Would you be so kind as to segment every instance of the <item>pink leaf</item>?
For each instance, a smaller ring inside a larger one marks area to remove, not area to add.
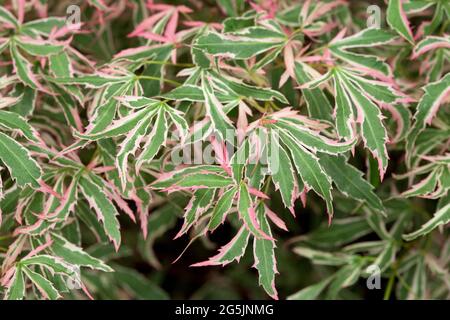
[[[288,230],[284,221],[279,218],[276,213],[271,210],[266,206],[264,204],[265,210],[265,212],[270,220],[277,226],[281,229],[287,231],[289,231]]]

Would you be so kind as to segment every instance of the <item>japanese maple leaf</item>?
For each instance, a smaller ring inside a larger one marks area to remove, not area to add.
[[[279,8],[277,0],[264,0],[257,3],[249,1],[251,7],[257,12],[264,12],[267,14],[260,19],[271,19],[275,18],[275,15]]]
[[[180,13],[192,13],[191,9],[183,5],[175,6],[164,4],[154,4],[152,0],[147,3],[147,8],[155,13],[142,21],[135,29],[135,30],[128,35],[130,37],[142,37],[149,40],[165,43],[172,43],[177,47],[179,33],[176,32],[179,20]],[[169,15],[169,19],[162,35],[154,32],[153,28],[156,23]],[[172,55],[172,61],[176,63],[176,50],[173,50]]]

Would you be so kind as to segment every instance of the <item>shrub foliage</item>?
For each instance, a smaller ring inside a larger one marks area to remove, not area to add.
[[[0,292],[5,299],[112,298],[159,299],[178,296],[164,290],[171,263],[168,258],[181,241],[195,243],[195,249],[188,248],[177,263],[194,256],[191,267],[183,266],[183,277],[194,277],[200,270],[232,270],[242,258],[240,274],[224,273],[229,297],[244,297],[235,286],[247,285],[246,297],[265,297],[280,298],[300,299],[365,297],[364,286],[380,275],[384,297],[402,299],[445,298],[449,296],[450,240],[445,226],[450,220],[450,88],[449,57],[450,1],[392,0],[373,5],[367,1],[254,0],[180,1],[108,0],[71,2],[11,0],[0,6]],[[193,297],[219,297],[211,293],[218,279],[203,279],[202,287]],[[165,246],[155,250],[154,246],[165,238]],[[200,250],[205,253],[190,256],[191,252]]]

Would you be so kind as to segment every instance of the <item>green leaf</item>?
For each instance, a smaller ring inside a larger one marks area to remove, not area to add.
[[[169,116],[176,127],[180,136],[181,142],[183,144],[189,132],[189,126],[184,117],[185,115],[178,111],[178,110],[171,108],[169,108],[165,111],[167,111]]]
[[[15,28],[17,28],[19,27],[19,23],[18,21],[11,12],[6,9],[5,7],[1,6],[0,7],[0,21],[11,25]]]
[[[187,174],[177,175],[168,179],[164,179],[158,180],[151,185],[155,189],[171,189],[178,190],[176,189],[203,188],[220,188],[229,186],[234,183],[232,178],[218,173],[214,172],[203,171],[199,167],[192,170],[187,170],[183,172]],[[196,171],[199,169],[200,169],[197,173]]]
[[[318,151],[323,152],[330,154],[335,154],[344,153],[351,150],[353,148],[356,141],[352,140],[345,142],[340,142],[332,140],[316,132],[305,127],[293,125],[292,123],[289,123],[289,119],[279,119],[273,126],[280,129],[293,137],[306,148],[315,153]]]
[[[320,163],[326,172],[331,178],[339,190],[345,195],[364,202],[372,208],[379,211],[385,211],[382,203],[378,196],[373,191],[373,186],[362,177],[362,172],[361,172],[347,162],[344,156],[334,156],[323,154],[319,155]]]
[[[131,292],[135,298],[146,300],[165,300],[169,298],[168,294],[165,292],[146,277],[142,275],[134,270],[129,268],[119,267],[115,269],[114,277],[118,282],[119,286],[125,288],[126,292]]]
[[[153,115],[152,113],[148,113],[140,119],[138,123],[134,126],[120,145],[120,149],[116,157],[116,166],[118,170],[119,176],[121,180],[122,190],[125,190],[127,185],[129,175],[128,174],[128,158],[129,154],[134,155],[140,144],[147,132],[147,130],[150,125],[150,120]],[[140,167],[139,161],[138,163],[137,167]],[[162,108],[159,112],[163,112]]]
[[[411,285],[408,291],[408,298],[409,300],[413,299],[424,300],[425,298],[427,282],[427,276],[426,271],[425,258],[423,255],[419,255],[412,277]]]
[[[23,269],[24,274],[29,278],[38,289],[42,295],[45,299],[55,300],[61,297],[59,293],[55,288],[52,283],[41,275],[36,272],[35,272],[24,266]]]
[[[52,30],[59,29],[63,27],[67,22],[66,17],[50,17],[46,18],[40,19],[30,21],[21,26],[21,30],[23,33],[35,35],[43,35],[48,37]]]
[[[7,48],[8,48],[8,47],[10,43],[9,39],[1,39],[0,42],[0,54],[4,52],[3,51]]]
[[[371,152],[378,161],[380,175],[382,178],[388,166],[388,156],[386,146],[386,142],[388,138],[386,130],[382,122],[382,114],[378,107],[369,99],[354,85],[344,76],[340,76],[343,74],[339,73],[337,81],[342,81],[345,87],[347,92],[358,110],[358,117],[362,118],[362,134],[365,145]]]
[[[18,267],[15,271],[13,277],[10,287],[8,289],[5,294],[5,299],[10,300],[22,300],[25,295],[25,283],[22,268]],[[0,9],[2,8],[1,6]]]
[[[270,296],[275,299],[278,299],[278,295],[275,286],[275,276],[278,272],[276,264],[276,259],[274,250],[275,248],[275,241],[261,238],[254,238],[254,251],[255,267],[258,271],[259,277],[259,283]],[[270,227],[266,218],[264,207],[263,205],[259,205],[256,210],[259,223],[263,232],[272,238]]]
[[[226,12],[227,16],[232,16],[230,17],[236,16],[241,12],[244,10],[245,5],[244,1],[240,0],[218,0],[217,3],[224,12]]]
[[[3,182],[1,176],[1,172],[3,168],[1,166],[0,168],[0,202],[3,199],[4,195],[3,186]],[[1,217],[2,211],[0,208],[0,222],[2,221]]]
[[[392,104],[396,103],[401,96],[395,91],[391,84],[379,81],[371,80],[365,78],[357,75],[354,73],[349,71],[343,70],[345,73],[354,84],[361,88],[363,92],[373,100],[378,102],[382,102],[388,104]]]
[[[415,59],[427,52],[431,50],[435,50],[441,48],[445,48],[449,49],[450,47],[450,38],[448,37],[428,36],[427,37],[420,41],[414,48],[412,58]]]
[[[58,256],[64,259],[68,263],[80,266],[88,267],[95,270],[99,270],[107,272],[111,272],[114,270],[102,261],[98,259],[93,257],[87,253],[81,248],[71,243],[66,239],[62,236],[52,232],[52,238],[53,242],[51,248],[54,253]]]
[[[45,41],[37,41],[26,39],[16,38],[16,42],[19,47],[31,55],[36,56],[47,56],[54,55],[60,53],[64,49],[64,45],[60,44],[53,44],[49,42]]]
[[[337,266],[344,265],[351,261],[351,256],[346,254],[338,253],[333,253],[322,251],[317,250],[303,246],[298,246],[293,249],[293,252],[299,255],[312,260],[316,264],[330,266]]]
[[[205,261],[193,264],[192,267],[208,266],[215,265],[221,265],[223,266],[230,263],[234,261],[234,260],[239,261],[245,253],[246,247],[247,247],[250,234],[246,227],[242,226],[234,237],[230,242],[219,249],[219,253]]]
[[[313,285],[307,287],[287,297],[288,300],[315,300],[331,281],[334,277],[329,277]]]
[[[331,191],[332,189],[331,180],[319,163],[319,159],[308,151],[304,149],[298,141],[288,134],[281,130],[279,133],[282,141],[290,151],[297,171],[306,187],[313,190],[326,201],[328,213],[330,217],[333,215],[332,196]]]
[[[426,92],[421,98],[418,104],[416,112],[414,116],[414,123],[408,135],[406,147],[407,156],[407,160],[410,165],[411,162],[412,152],[419,134],[423,131],[427,124],[430,124],[437,112],[443,100],[450,91],[450,73],[447,73],[443,78],[427,85],[422,89]]]
[[[409,26],[409,22],[404,11],[403,7],[402,0],[389,0],[386,16],[387,22],[392,29],[393,29],[404,38],[412,44],[414,43],[412,32]]]
[[[13,41],[10,46],[10,52],[15,69],[17,75],[22,82],[26,85],[36,90],[40,85],[32,71],[32,66],[21,54],[18,50],[16,45]]]
[[[273,238],[262,230],[260,224],[257,219],[255,208],[249,193],[247,185],[242,181],[239,186],[238,210],[240,217],[244,223],[245,227],[257,238],[263,238],[269,240],[273,240]]]
[[[156,104],[161,103],[160,101],[155,99],[141,96],[120,96],[120,92],[119,91],[119,95],[116,99],[123,105],[124,105],[129,108],[134,109],[139,109],[145,107],[151,107],[155,105]]]
[[[346,138],[346,139],[350,138],[354,135],[353,131],[352,124],[354,118],[352,102],[351,102],[350,98],[344,88],[343,84],[335,78],[334,84],[335,94],[335,107],[336,127],[339,137]]]
[[[17,183],[20,186],[32,185],[34,187],[38,187],[41,174],[41,170],[38,164],[31,156],[28,150],[26,149],[14,140],[3,133],[0,132],[0,158],[3,162],[5,166],[9,169],[11,176]]]
[[[75,211],[75,206],[77,202],[78,194],[78,186],[79,174],[77,174],[72,180],[70,184],[66,190],[64,194],[64,198],[60,203],[58,200],[58,205],[51,214],[55,216],[55,220],[65,222],[67,219],[70,213]]]
[[[218,226],[224,222],[227,214],[230,210],[233,204],[233,200],[238,192],[237,187],[233,187],[228,190],[224,192],[215,205],[213,209],[212,215],[207,228],[211,231],[214,231]]]
[[[96,74],[91,75],[81,75],[77,77],[65,77],[50,79],[52,81],[59,84],[61,84],[84,85],[89,88],[99,88],[104,87],[108,85],[121,83],[130,81],[132,80],[131,76],[116,77],[103,75],[94,75]]]
[[[223,168],[219,166],[211,165],[198,165],[194,166],[188,167],[178,170],[173,171],[164,175],[153,183],[151,186],[155,189],[163,189],[168,188],[177,184],[184,179],[188,180],[191,175],[196,174],[197,177],[201,178],[202,175],[207,176],[216,174],[221,176],[228,181],[232,182],[230,178]]]
[[[195,191],[187,206],[185,210],[184,218],[184,222],[180,230],[175,237],[176,238],[180,237],[185,233],[197,222],[201,215],[205,213],[210,207],[213,201],[215,194],[215,189],[200,189]]]
[[[60,258],[43,254],[39,254],[41,255],[37,255],[27,258],[20,260],[20,265],[25,266],[41,266],[46,268],[53,273],[65,275],[73,275],[74,271],[71,266],[66,263]]]
[[[212,80],[218,83],[221,87],[224,86],[239,97],[252,98],[256,100],[267,101],[272,101],[275,99],[283,103],[287,104],[289,103],[285,96],[281,93],[275,90],[268,88],[258,87],[246,84],[240,80],[233,78],[225,76],[215,72],[211,72]]]
[[[171,100],[183,101],[200,102],[205,102],[205,96],[203,91],[201,87],[196,85],[189,84],[185,84],[178,87],[162,95],[163,98]],[[221,102],[223,101],[218,94],[217,96]]]
[[[280,191],[284,205],[289,208],[293,208],[295,181],[295,173],[288,154],[279,142],[279,136],[275,131],[271,130],[270,135],[270,154],[268,159],[269,161],[269,170],[276,189]]]
[[[409,189],[406,191],[402,193],[402,196],[406,198],[411,197],[426,196],[434,191],[435,191],[437,185],[443,172],[443,168],[438,168],[437,170],[433,170],[427,177],[418,183],[414,185]]]
[[[76,211],[77,215],[80,219],[86,226],[89,231],[97,238],[104,243],[108,243],[108,237],[105,233],[104,228],[101,223],[97,218],[96,214],[89,206],[85,201],[79,201],[76,207]]]
[[[206,113],[210,118],[214,129],[218,134],[223,141],[227,140],[227,138],[231,138],[228,136],[235,131],[231,121],[225,113],[222,105],[215,95],[212,87],[209,80],[205,74],[202,74],[202,87],[204,94],[205,101]]]
[[[79,182],[80,189],[88,202],[91,208],[93,208],[97,214],[98,220],[102,222],[105,232],[113,243],[117,251],[119,248],[121,240],[120,227],[117,219],[118,213],[115,207],[102,190],[102,186],[100,186],[95,183],[89,178],[82,176]]]
[[[316,229],[305,236],[304,240],[308,243],[321,248],[333,248],[350,243],[367,235],[373,233],[373,231],[366,218],[367,217],[351,217],[338,219],[334,219],[331,225],[324,223]]]
[[[389,31],[373,28],[369,28],[361,31],[353,35],[340,40],[334,42],[330,44],[331,47],[348,48],[373,47],[383,45],[391,42],[397,38],[395,34]]]
[[[231,17],[224,20],[223,23],[224,26],[223,31],[225,33],[232,32],[247,28],[254,26],[255,22],[255,17],[251,16],[249,17]]]
[[[229,186],[234,183],[231,177],[226,177],[219,174],[213,173],[194,173],[187,176],[178,182],[174,185],[176,190],[176,187],[180,187],[181,189],[186,188],[220,188]]]
[[[152,212],[148,219],[147,229],[149,233],[143,245],[139,248],[141,253],[145,259],[152,266],[157,269],[159,269],[162,267],[156,256],[154,248],[154,244],[156,240],[166,234],[166,232],[174,227],[178,219],[178,214],[182,213],[182,209],[178,205],[174,203],[167,203],[167,204],[156,210]]]
[[[37,93],[37,91],[30,87],[23,85],[17,85],[12,95],[21,97],[20,101],[19,101],[9,108],[9,110],[18,114],[22,116],[22,117],[26,117],[32,114],[35,109]]]
[[[128,133],[136,127],[144,119],[148,119],[157,112],[157,104],[149,108],[145,108],[130,114],[122,118],[115,121],[109,126],[101,131],[95,130],[97,132],[90,132],[82,134],[80,133],[73,134],[79,138],[93,141],[123,135]]]
[[[332,108],[329,100],[325,94],[324,91],[318,88],[312,89],[301,89],[302,94],[305,100],[307,105],[308,111],[310,117],[323,120],[327,120],[331,121]],[[313,78],[309,75],[308,71],[310,67],[304,63],[299,62],[295,62],[295,70],[296,81],[301,85],[310,82]]]
[[[361,262],[354,262],[350,264],[341,268],[334,276],[334,278],[330,284],[327,295],[331,299],[336,299],[340,290],[344,288],[348,287],[356,283],[361,273],[361,269],[362,267]]]
[[[397,247],[394,241],[390,241],[385,244],[384,248],[380,254],[377,257],[373,264],[374,265],[378,266],[380,268],[380,272],[384,272],[394,262],[397,250]]]
[[[71,68],[71,62],[69,57],[67,53],[65,52],[60,52],[60,53],[52,55],[49,58],[49,65],[52,72],[55,77],[59,78],[70,77],[72,72]]]
[[[191,54],[193,63],[197,66],[205,69],[210,68],[211,64],[211,60],[205,53],[205,52],[195,47],[192,47],[191,50]]]
[[[160,149],[165,143],[168,133],[168,128],[165,110],[161,108],[158,112],[155,125],[149,135],[148,135],[146,144],[142,148],[143,150],[136,162],[136,168],[139,169],[145,163],[150,163],[151,161],[156,155]]]
[[[244,171],[249,160],[250,154],[250,148],[249,141],[247,138],[241,145],[236,152],[235,152],[230,160],[230,164],[234,181],[238,184],[240,183],[243,178]]]
[[[39,133],[30,125],[28,123],[24,118],[13,112],[5,111],[0,109],[0,125],[5,127],[11,130],[18,130],[20,133],[22,135],[30,141],[40,143],[39,137]]]
[[[261,31],[266,29],[258,28],[261,33],[259,38],[251,38],[252,35],[256,35],[257,31],[244,34],[242,32],[240,37],[225,35],[211,32],[209,34],[198,37],[194,43],[194,47],[204,51],[209,54],[235,59],[247,59],[271,49],[282,45],[285,40],[284,37],[273,37],[278,34],[268,31]],[[267,35],[267,38],[262,37]]]
[[[383,60],[376,56],[371,55],[359,54],[340,49],[341,48],[332,47],[334,48],[330,48],[330,52],[336,57],[358,68],[367,69],[376,73],[378,73],[384,76],[389,76],[391,72],[389,65],[384,62]]]
[[[450,222],[450,202],[444,206],[436,212],[434,214],[433,218],[428,221],[424,224],[417,230],[411,233],[403,235],[403,238],[407,241],[411,241],[421,236],[423,236],[429,233],[437,227],[441,225],[444,225]]]

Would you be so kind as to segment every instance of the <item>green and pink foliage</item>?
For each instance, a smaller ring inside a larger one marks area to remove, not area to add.
[[[165,276],[188,256],[194,241],[198,250],[219,250],[211,256],[197,255],[182,271],[183,277],[195,277],[200,267],[221,271],[232,288],[239,281],[253,287],[245,297],[270,297],[274,299],[361,298],[359,290],[373,264],[382,272],[385,299],[437,299],[449,297],[450,240],[447,225],[450,220],[450,1],[380,0],[381,25],[367,27],[369,1],[317,0],[124,1],[83,1],[76,3],[79,22],[75,23],[66,8],[73,4],[68,1],[32,1],[10,0],[0,5],[0,293],[5,299],[118,298],[162,299],[179,296],[164,291]],[[204,293],[214,287],[214,281],[203,284],[192,298],[218,297]],[[230,297],[243,298],[238,289],[229,289]],[[229,280],[237,277],[227,269],[242,270],[241,279]],[[154,246],[165,239],[165,251]],[[178,243],[189,241],[184,251]]]

